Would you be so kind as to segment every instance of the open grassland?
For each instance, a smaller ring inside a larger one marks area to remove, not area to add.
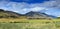
[[[56,29],[56,27],[52,24],[51,23],[47,24],[37,23],[0,23],[0,29]]]
[[[60,19],[56,19],[48,20],[36,20],[38,19],[33,20],[23,19],[16,19],[10,18],[12,19],[3,18],[1,19],[0,20],[0,29],[60,29]]]
[[[60,19],[56,19],[46,20],[42,19],[44,20],[38,19],[33,19],[29,20],[31,19],[21,18],[23,19],[18,18],[12,19],[14,18],[2,18],[1,17],[0,22],[7,22],[5,23],[12,22],[33,22],[37,23],[42,22],[53,22],[60,21]]]

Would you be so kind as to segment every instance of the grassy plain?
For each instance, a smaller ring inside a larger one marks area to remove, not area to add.
[[[48,20],[40,20],[42,19],[38,20],[36,19],[34,20],[30,20],[23,18],[25,19],[17,19],[9,18],[11,19],[3,18],[1,19],[0,20],[0,29],[60,29],[60,19],[56,19]]]

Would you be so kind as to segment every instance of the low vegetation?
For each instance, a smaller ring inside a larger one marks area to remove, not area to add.
[[[57,17],[57,19],[60,19],[60,17]]]
[[[9,22],[1,23],[0,21],[0,29],[60,29],[60,21],[53,21],[47,20],[49,21],[45,20],[46,21],[42,20],[30,20],[26,22],[21,21],[23,22],[17,22],[19,23],[13,22]]]
[[[12,14],[11,12],[7,13],[6,11],[2,10],[0,10],[0,29],[60,29],[60,18],[54,19],[42,19],[38,18],[36,19],[34,14],[34,18],[30,19],[32,18],[28,19],[27,18],[27,17],[22,15],[21,17],[21,15],[17,15],[17,14],[13,12]],[[5,14],[5,12],[6,12],[6,13]],[[46,18],[47,18],[47,17],[46,16]]]

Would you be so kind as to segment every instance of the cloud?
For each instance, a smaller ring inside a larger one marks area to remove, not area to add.
[[[51,8],[55,8],[60,9],[60,0],[53,0],[46,2],[42,3],[43,6]]]
[[[0,9],[8,10],[11,11],[15,11],[13,12],[17,11],[22,12],[25,10],[22,10],[26,8],[27,5],[28,7],[28,4],[24,3],[23,3],[11,2],[2,1],[1,3],[0,1]],[[26,5],[26,6],[25,7],[25,5]]]
[[[29,9],[32,11],[40,11],[45,9],[47,8],[41,7],[34,7]]]
[[[23,2],[17,3],[19,2],[12,2],[8,0],[4,0],[0,1],[0,9],[3,9],[16,12],[24,14],[31,11],[36,11],[45,10],[49,10],[49,8],[60,9],[60,3],[57,1],[60,1],[60,0],[56,0],[46,1],[42,3],[37,3],[31,4]],[[29,0],[25,0],[27,1]]]
[[[12,2],[6,1],[8,2],[4,1],[1,1],[0,4],[0,9],[2,9],[12,11],[24,14],[31,11],[38,11],[44,9],[43,7],[40,7],[34,4],[30,4],[22,2],[20,3],[16,2]],[[33,5],[34,5],[34,6],[33,7]]]
[[[60,0],[49,0],[51,1],[46,1],[42,3],[36,3],[30,6],[33,6],[31,7],[37,6],[42,7],[53,8],[60,9]]]

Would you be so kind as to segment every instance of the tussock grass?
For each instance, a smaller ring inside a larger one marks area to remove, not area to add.
[[[42,19],[38,20],[37,19],[35,20],[29,20],[24,18],[22,19],[16,19],[10,18],[12,19],[3,18],[1,19],[0,20],[0,29],[60,29],[60,20],[59,19],[47,20],[40,20]]]

